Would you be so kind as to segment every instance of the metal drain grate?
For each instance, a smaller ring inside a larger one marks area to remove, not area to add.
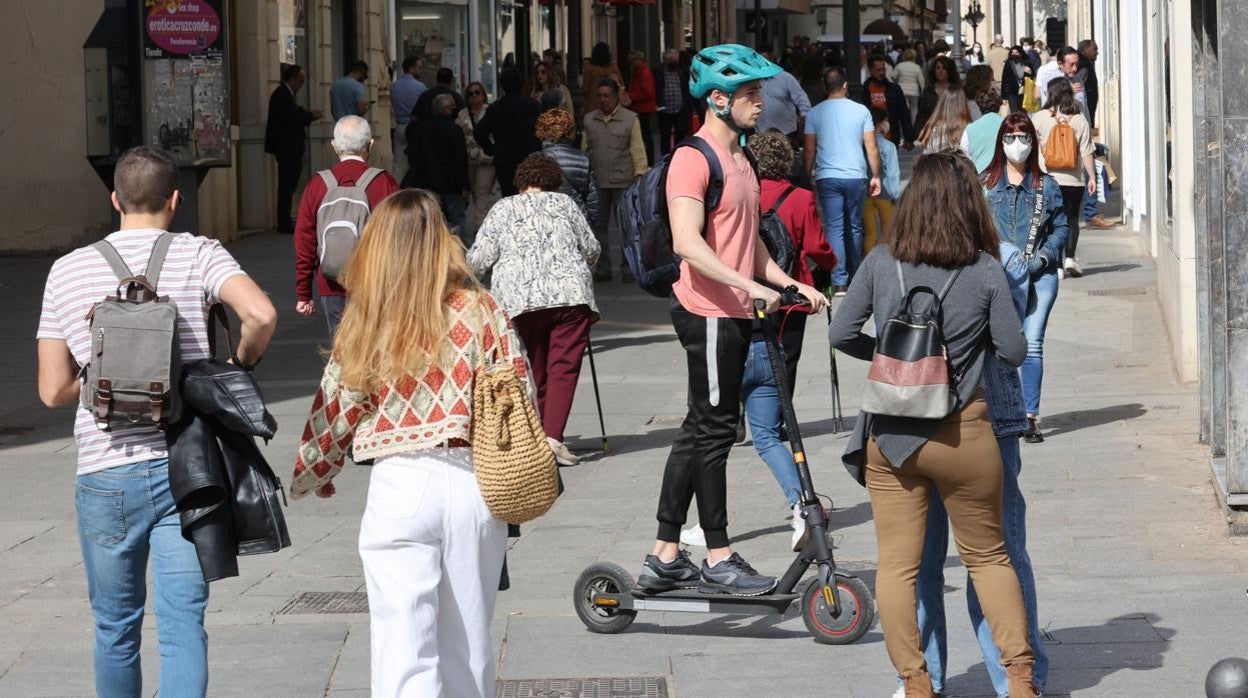
[[[1134,288],[1104,289],[1090,290],[1086,292],[1088,296],[1125,296],[1146,295],[1152,290],[1145,287],[1136,287]]]
[[[292,599],[277,615],[294,614],[343,614],[368,613],[367,593],[363,592],[302,592]]]
[[[496,681],[495,698],[668,698],[669,694],[666,677],[602,677],[598,678],[553,679],[500,679]]]

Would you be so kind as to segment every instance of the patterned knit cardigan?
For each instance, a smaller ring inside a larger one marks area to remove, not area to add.
[[[449,323],[441,359],[417,374],[407,374],[368,395],[340,383],[341,366],[332,357],[326,368],[302,435],[290,488],[292,497],[298,499],[329,483],[340,470],[350,448],[356,462],[437,447],[451,439],[470,440],[473,376],[484,361],[511,362],[533,398],[534,392],[526,359],[509,319],[494,298],[485,292],[456,291],[448,298]]]

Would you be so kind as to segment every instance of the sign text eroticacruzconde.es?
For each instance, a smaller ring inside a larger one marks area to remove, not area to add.
[[[147,12],[144,23],[144,54],[146,58],[161,58],[221,51],[221,16],[217,7],[221,0],[146,0]]]

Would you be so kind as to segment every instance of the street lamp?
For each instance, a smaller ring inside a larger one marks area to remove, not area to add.
[[[972,26],[972,44],[977,43],[977,27],[983,22],[985,15],[982,10],[980,0],[971,0],[968,12],[962,18],[964,21]]]

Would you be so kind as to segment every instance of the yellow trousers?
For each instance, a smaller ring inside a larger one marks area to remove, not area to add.
[[[863,252],[864,257],[875,245],[890,224],[893,217],[894,205],[892,201],[881,197],[870,197],[866,202],[864,210],[864,229]]]

